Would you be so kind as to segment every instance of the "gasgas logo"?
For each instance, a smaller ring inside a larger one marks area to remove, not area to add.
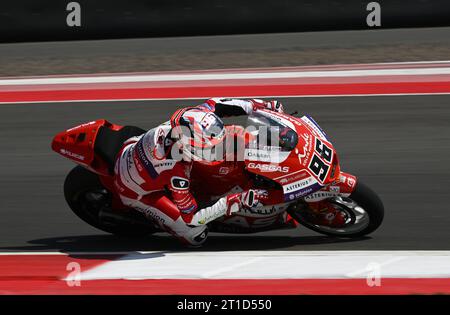
[[[289,171],[289,167],[287,166],[282,166],[284,167],[277,165],[269,164],[249,163],[248,166],[248,168],[253,169],[257,169],[261,172],[277,172],[288,173]]]

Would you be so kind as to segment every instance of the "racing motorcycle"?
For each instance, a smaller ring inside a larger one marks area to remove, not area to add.
[[[249,233],[296,227],[298,223],[318,233],[338,237],[361,237],[374,231],[381,225],[384,215],[383,203],[375,192],[351,174],[341,171],[336,151],[323,129],[308,115],[302,117],[260,109],[248,116],[247,127],[235,125],[226,125],[227,138],[232,138],[233,153],[235,158],[216,161],[194,161],[191,180],[193,193],[200,203],[209,202],[229,193],[251,188],[274,191],[280,197],[275,205],[269,202],[241,210],[233,215],[221,218],[209,223],[210,232]],[[76,215],[89,224],[101,230],[118,235],[141,236],[161,231],[156,222],[152,222],[141,213],[122,204],[113,184],[113,174],[116,157],[126,139],[146,133],[143,129],[133,126],[121,126],[102,119],[82,124],[57,134],[52,141],[52,150],[79,164],[67,174],[64,184],[64,196],[69,206]],[[269,137],[269,141],[259,141],[258,131],[263,127],[269,130],[278,129],[277,139]],[[253,128],[249,133],[248,126]]]

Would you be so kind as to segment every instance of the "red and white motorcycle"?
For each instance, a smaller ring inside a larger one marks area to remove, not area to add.
[[[359,237],[375,231],[383,222],[384,208],[378,195],[352,175],[341,171],[336,151],[319,125],[309,116],[298,117],[266,110],[258,110],[248,117],[247,126],[226,125],[227,138],[234,138],[232,150],[226,150],[227,154],[233,154],[235,158],[209,162],[194,162],[191,175],[193,193],[200,202],[207,202],[226,194],[243,189],[253,188],[270,191],[278,196],[277,203],[266,202],[250,209],[244,209],[228,217],[224,217],[208,224],[211,232],[247,233],[295,227],[299,223],[312,230],[326,235],[344,237]],[[144,235],[159,231],[156,226],[135,209],[125,209],[114,189],[112,174],[116,157],[124,141],[145,131],[137,127],[116,125],[104,120],[98,120],[71,128],[55,136],[52,143],[53,150],[79,164],[67,175],[64,185],[65,198],[72,211],[89,224],[101,230],[120,235]],[[272,139],[274,144],[260,143],[257,131],[262,128],[282,130],[283,139]]]

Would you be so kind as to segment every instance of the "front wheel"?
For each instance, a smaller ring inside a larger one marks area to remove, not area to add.
[[[381,225],[384,217],[384,207],[382,202],[376,193],[367,186],[358,181],[352,194],[348,197],[344,197],[338,196],[327,199],[328,206],[333,207],[334,211],[339,211],[346,221],[341,226],[330,226],[318,223],[315,217],[315,213],[309,208],[307,203],[301,203],[293,205],[288,212],[297,222],[310,229],[319,233],[331,236],[346,237],[354,238],[363,236],[373,232]]]

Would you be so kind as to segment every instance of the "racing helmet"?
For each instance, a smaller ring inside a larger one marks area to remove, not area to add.
[[[188,158],[199,161],[205,161],[209,162],[223,159],[224,153],[225,128],[222,120],[217,115],[212,112],[203,110],[196,107],[188,107],[176,111],[172,116],[170,120],[172,131],[172,138],[181,143],[183,152]]]

